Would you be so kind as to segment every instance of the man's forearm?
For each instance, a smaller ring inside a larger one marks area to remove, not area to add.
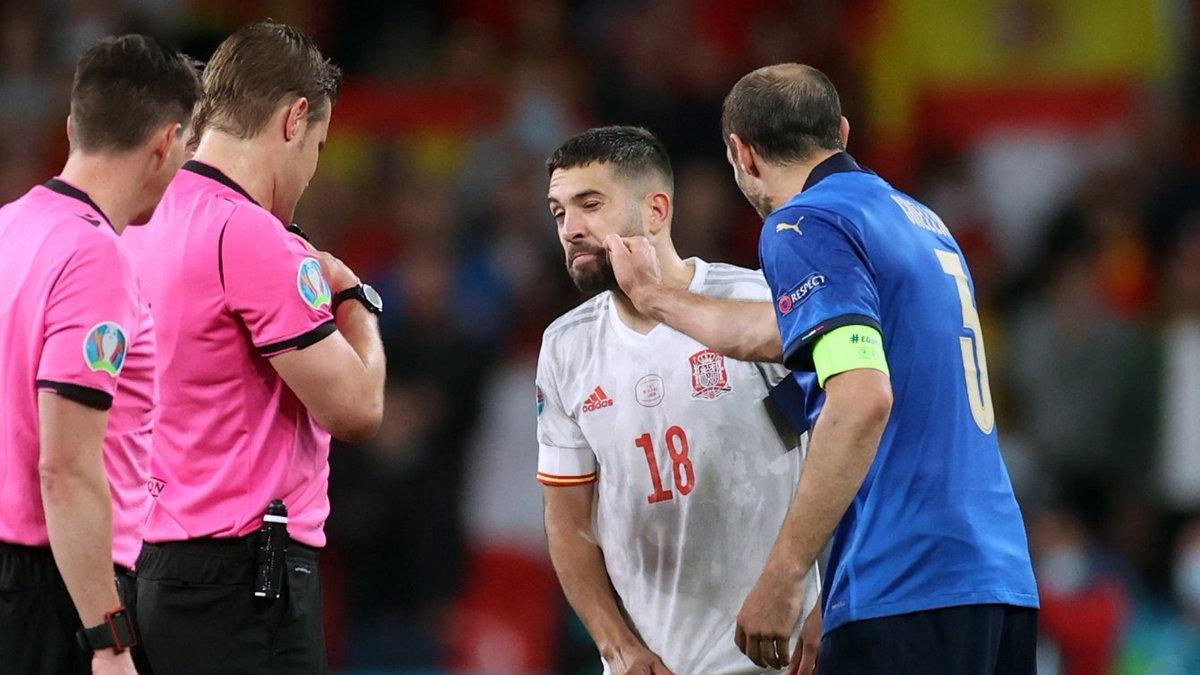
[[[782,344],[772,305],[768,302],[729,300],[700,295],[681,289],[660,287],[635,300],[637,306],[644,307],[651,316],[724,355],[743,361],[782,362]]]
[[[42,496],[51,549],[57,566],[84,625],[90,626],[102,623],[105,614],[121,605],[115,589],[112,555],[112,540],[111,495],[103,467],[99,464],[85,475],[49,475],[44,472],[42,478]]]
[[[386,373],[386,360],[377,317],[358,301],[346,301],[339,306],[336,321],[338,329],[362,362],[364,368],[368,393],[379,398],[382,405],[382,394]]]
[[[611,660],[613,652],[625,645],[640,644],[640,640],[627,623],[618,605],[617,598],[606,569],[601,549],[590,537],[590,527],[587,532],[548,520],[547,529],[551,558],[565,595],[572,607],[580,617],[604,657]]]
[[[856,370],[833,377],[827,384],[827,401],[816,422],[798,488],[764,572],[798,580],[803,578],[827,543],[861,485],[873,461],[890,412],[890,388],[878,386],[881,377],[886,384],[886,375],[874,370]]]
[[[49,392],[40,392],[39,397],[40,452],[39,467],[42,501],[52,553],[59,571],[84,625],[91,626],[103,622],[104,614],[119,606],[120,601],[116,593],[112,555],[113,536],[111,495],[103,461],[103,441],[107,424],[107,414]]]

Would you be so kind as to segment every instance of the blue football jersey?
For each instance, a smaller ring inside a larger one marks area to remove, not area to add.
[[[873,465],[833,536],[824,594],[826,632],[853,621],[966,604],[998,603],[1037,608],[1038,598],[1023,521],[999,450],[984,347],[972,283],[959,247],[937,215],[840,152],[816,167],[802,192],[767,217],[759,244],[762,267],[773,293],[786,364],[794,373],[772,396],[787,415],[803,426],[815,422],[824,399],[813,372],[812,349],[817,338],[844,325],[872,325],[882,333],[895,401]]]

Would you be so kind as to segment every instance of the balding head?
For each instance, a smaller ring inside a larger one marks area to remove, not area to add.
[[[788,164],[804,161],[820,150],[844,150],[840,132],[842,114],[838,94],[831,82],[822,72],[810,66],[792,63],[786,63],[761,68],[746,75],[737,82],[724,101],[722,116],[723,137],[728,144],[730,134],[735,134],[758,153],[766,161],[777,164]]]

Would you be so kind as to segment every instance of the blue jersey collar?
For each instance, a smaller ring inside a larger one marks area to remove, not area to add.
[[[834,154],[813,168],[802,189],[807,190],[814,186],[823,179],[835,173],[865,170],[847,153],[843,151]]]

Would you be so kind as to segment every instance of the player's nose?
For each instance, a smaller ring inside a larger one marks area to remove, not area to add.
[[[577,242],[587,237],[588,231],[584,219],[567,212],[564,216],[563,226],[560,231],[560,235],[565,242]]]

